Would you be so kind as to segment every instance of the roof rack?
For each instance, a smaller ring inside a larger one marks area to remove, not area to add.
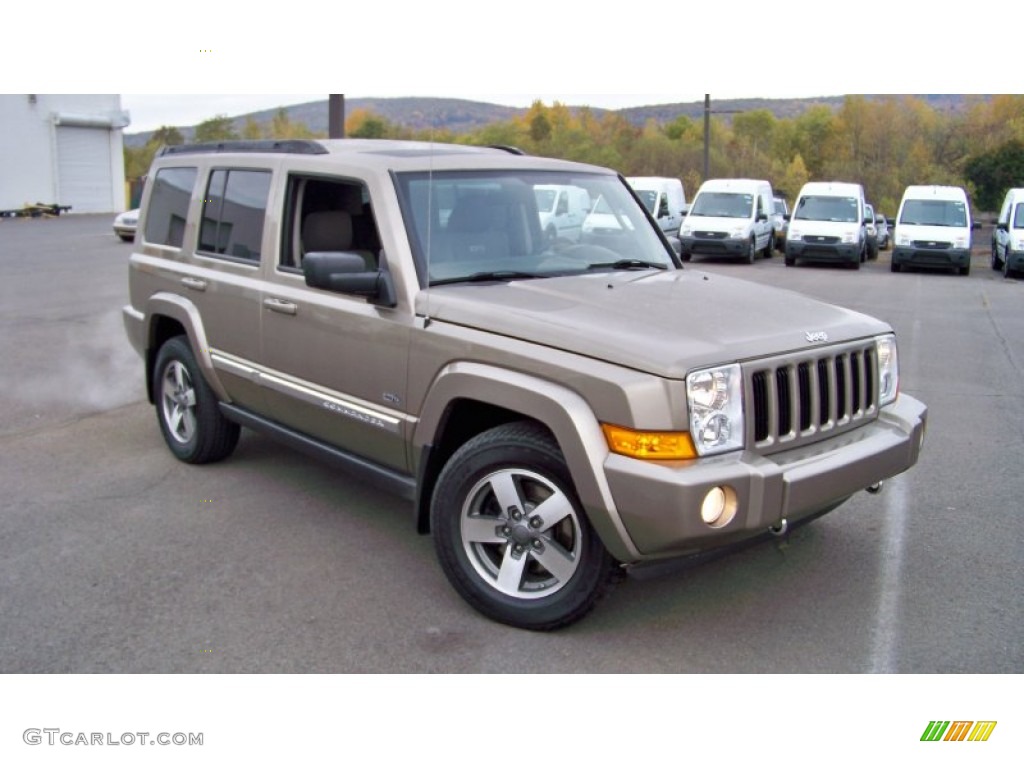
[[[327,154],[328,150],[316,141],[297,139],[293,140],[238,140],[166,146],[159,151],[158,156],[182,154],[211,153],[275,153],[313,155]]]
[[[497,144],[493,145],[488,145],[489,148],[498,150],[517,155],[525,155],[526,153],[520,148],[510,145],[504,145]]]

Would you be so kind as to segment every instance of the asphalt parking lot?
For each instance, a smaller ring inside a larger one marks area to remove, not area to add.
[[[119,312],[127,297],[127,259],[132,247],[113,236],[110,216],[63,216],[54,220],[0,220],[0,489],[0,673],[320,672],[333,673],[420,672],[782,672],[1019,673],[1024,669],[1021,457],[1024,453],[1024,281],[1005,279],[987,267],[987,233],[977,234],[972,273],[890,273],[887,252],[857,271],[815,266],[785,267],[780,256],[748,265],[696,258],[688,267],[792,289],[884,318],[899,333],[902,389],[929,405],[929,434],[920,464],[874,496],[859,494],[833,513],[794,533],[702,564],[668,563],[624,581],[585,621],[555,634],[535,634],[495,624],[479,616],[451,590],[435,560],[431,540],[415,534],[408,504],[252,433],[244,433],[237,452],[223,464],[195,468],[177,462],[165,448],[143,389],[142,365],[125,338]]]

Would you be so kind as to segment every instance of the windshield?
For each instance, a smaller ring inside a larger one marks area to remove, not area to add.
[[[623,182],[613,175],[540,171],[510,170],[502,171],[450,171],[403,173],[396,174],[409,236],[423,284],[550,277],[604,269],[667,268],[675,265],[669,250]],[[582,187],[596,203],[579,227],[552,234],[542,226],[541,215],[550,185]]]
[[[858,210],[857,199],[853,197],[825,196],[807,196],[801,198],[798,203],[793,218],[797,220],[828,221],[835,222],[858,223]]]
[[[963,227],[967,225],[966,207],[963,201],[940,200],[906,200],[899,220],[900,224],[936,226]]]
[[[700,216],[730,218],[750,218],[752,213],[754,199],[753,195],[749,194],[726,192],[700,192],[697,197],[690,211],[691,216]]]

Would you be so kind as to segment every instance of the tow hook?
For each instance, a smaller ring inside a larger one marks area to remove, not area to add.
[[[787,519],[783,518],[776,524],[769,527],[769,532],[773,535],[779,537],[785,535],[788,529],[788,523]]]
[[[871,494],[876,494],[880,493],[883,487],[883,481],[878,482],[866,488],[866,491]]]

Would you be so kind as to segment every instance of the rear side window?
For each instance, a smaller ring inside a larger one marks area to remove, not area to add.
[[[211,173],[204,202],[199,238],[198,251],[249,261],[260,261],[263,230],[271,178],[271,171],[228,169],[218,169]]]
[[[182,244],[189,203],[196,180],[197,171],[195,167],[160,168],[154,179],[147,209],[144,237],[147,242],[181,248]]]

